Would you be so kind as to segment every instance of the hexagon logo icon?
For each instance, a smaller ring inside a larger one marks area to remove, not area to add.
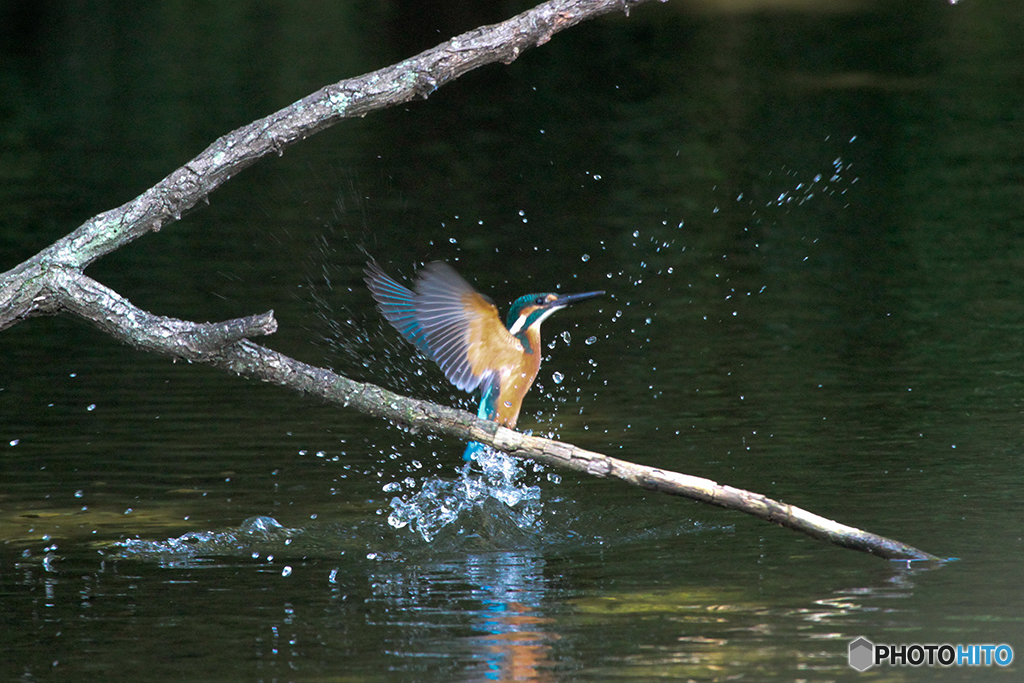
[[[860,637],[849,643],[849,665],[858,671],[862,672],[873,666],[873,655],[874,647],[873,643],[862,637]]]

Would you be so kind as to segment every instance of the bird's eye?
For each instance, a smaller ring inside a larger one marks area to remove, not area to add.
[[[543,305],[547,303],[546,297],[544,296],[538,296],[535,300],[535,304],[538,305]]]

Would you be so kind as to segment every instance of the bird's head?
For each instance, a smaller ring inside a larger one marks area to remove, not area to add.
[[[507,324],[510,332],[514,335],[518,335],[535,326],[539,326],[544,320],[556,311],[579,301],[603,295],[605,291],[595,291],[577,294],[561,295],[553,293],[542,293],[525,295],[514,301],[509,310]]]

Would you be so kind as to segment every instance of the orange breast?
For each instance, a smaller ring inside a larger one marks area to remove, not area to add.
[[[527,394],[538,374],[541,360],[539,330],[530,327],[527,332],[531,348],[537,350],[533,353],[520,352],[518,362],[501,374],[500,383],[500,391],[498,400],[496,421],[510,428],[515,428],[525,395]]]

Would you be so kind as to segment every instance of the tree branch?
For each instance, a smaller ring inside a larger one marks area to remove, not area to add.
[[[477,417],[467,412],[405,397],[371,384],[356,382],[325,369],[307,365],[247,340],[226,349],[214,364],[242,375],[285,386],[364,413],[386,419],[415,432],[423,430],[444,434],[464,440],[481,442],[514,456],[594,476],[616,478],[645,489],[692,499],[747,514],[840,546],[865,552],[890,560],[917,560],[940,561],[938,557],[898,541],[848,526],[756,493],[718,483],[707,479],[637,464],[579,448],[571,444],[522,434]]]
[[[209,357],[214,356],[226,346],[245,338],[273,334],[278,329],[272,311],[218,323],[198,323],[154,315],[137,307],[114,291],[75,270],[67,268],[52,268],[48,280],[52,299],[60,309],[84,318],[112,336],[138,348],[192,361],[206,362]]]
[[[513,61],[526,49],[546,43],[555,33],[585,20],[614,11],[625,11],[648,0],[551,0],[504,22],[475,29],[393,66],[330,85],[273,114],[227,134],[145,193],[120,207],[95,216],[66,237],[0,276],[0,331],[33,316],[67,312],[86,319],[114,337],[142,349],[219,367],[243,376],[265,380],[391,421],[415,431],[422,429],[487,444],[516,456],[597,476],[617,478],[647,489],[673,494],[740,511],[836,544],[892,559],[939,560],[932,555],[893,540],[848,527],[757,494],[696,477],[627,462],[556,441],[523,435],[464,412],[409,398],[308,365],[251,342],[247,338],[277,331],[273,312],[217,323],[198,323],[152,315],[81,272],[100,257],[174,221],[234,175],[271,153],[276,153],[344,119],[430,95],[435,89],[484,64]]]

